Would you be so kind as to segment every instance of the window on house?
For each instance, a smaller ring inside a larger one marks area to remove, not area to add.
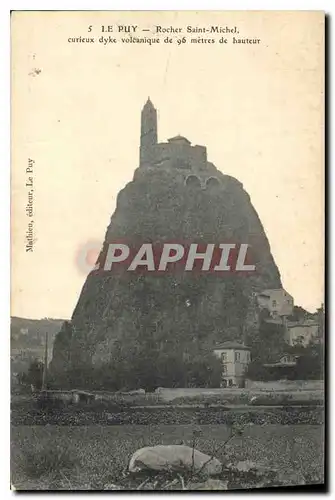
[[[228,353],[224,352],[222,353],[221,354],[221,361],[224,362],[227,360],[227,354]]]
[[[223,365],[222,367],[222,371],[225,375],[227,372],[227,365]]]
[[[275,300],[272,301],[272,306],[275,307],[277,306],[277,301]]]
[[[232,386],[233,384],[233,380],[231,379],[230,378],[228,382],[229,386]]]
[[[240,361],[240,352],[235,352],[235,362]]]

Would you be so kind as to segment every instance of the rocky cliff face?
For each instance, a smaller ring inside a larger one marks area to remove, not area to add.
[[[227,274],[171,273],[154,275],[131,272],[105,273],[91,272],[85,282],[71,320],[62,330],[54,349],[53,366],[58,369],[85,364],[101,365],[111,358],[117,340],[127,347],[129,354],[145,344],[146,353],[152,346],[186,353],[192,347],[230,339],[243,340],[245,334],[251,334],[255,324],[254,292],[264,289],[281,287],[280,275],[271,253],[268,241],[258,216],[242,184],[232,177],[224,175],[209,163],[210,175],[215,176],[219,183],[209,182],[206,189],[200,189],[196,182],[185,183],[186,176],[175,170],[155,168],[137,168],[133,179],[118,195],[117,206],[106,232],[105,241],[100,257],[105,253],[108,243],[123,240],[130,242],[182,242],[186,241],[212,243],[232,242],[237,243],[249,243],[252,248],[252,260],[256,265],[257,273],[250,275]]]

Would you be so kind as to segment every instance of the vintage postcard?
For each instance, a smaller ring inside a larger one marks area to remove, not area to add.
[[[11,18],[11,173],[11,234],[12,244],[11,327],[11,487],[16,490],[238,490],[278,487],[316,487],[324,484],[324,158],[325,14],[319,11],[13,11]]]

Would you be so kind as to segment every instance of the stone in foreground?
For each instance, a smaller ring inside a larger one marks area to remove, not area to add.
[[[134,473],[147,471],[166,472],[194,472],[194,474],[202,474],[206,476],[212,476],[218,474],[222,471],[222,465],[220,461],[214,457],[212,457],[188,446],[182,445],[159,445],[151,447],[145,447],[138,450],[133,454],[129,464],[129,471]]]

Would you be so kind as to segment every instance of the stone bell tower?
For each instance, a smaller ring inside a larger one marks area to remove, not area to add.
[[[153,146],[157,144],[157,112],[152,103],[149,97],[142,110],[141,115],[141,128],[140,151],[140,166],[151,162],[153,155]]]

